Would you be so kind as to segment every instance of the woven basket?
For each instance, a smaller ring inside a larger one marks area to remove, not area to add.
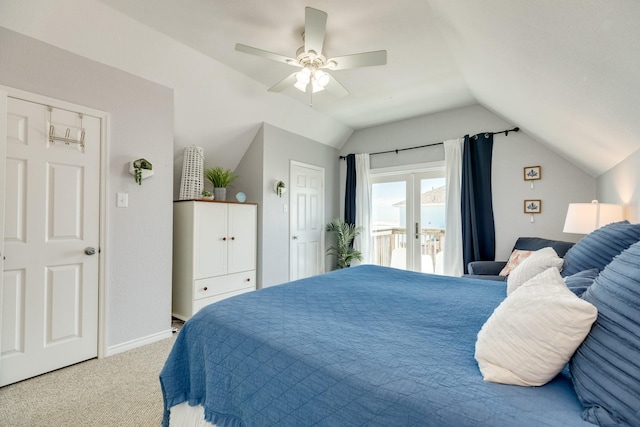
[[[180,193],[179,200],[197,199],[202,197],[203,185],[203,170],[204,158],[203,149],[194,145],[184,148],[184,157]]]

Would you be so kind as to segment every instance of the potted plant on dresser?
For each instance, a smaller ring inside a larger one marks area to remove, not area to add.
[[[213,194],[215,200],[226,200],[226,187],[239,178],[233,171],[219,167],[216,167],[205,170],[205,176],[213,186]]]

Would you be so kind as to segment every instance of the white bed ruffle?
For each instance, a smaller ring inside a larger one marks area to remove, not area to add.
[[[204,409],[201,405],[191,406],[186,402],[170,407],[170,420],[169,427],[215,427],[215,425],[204,420]]]

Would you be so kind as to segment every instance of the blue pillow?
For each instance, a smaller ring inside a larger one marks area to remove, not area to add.
[[[629,224],[626,220],[620,222],[609,224],[594,231],[584,237],[568,250],[564,257],[564,263],[562,273],[563,277],[569,276],[584,270],[596,268],[601,272],[606,265],[610,263],[614,257],[636,242],[640,241],[640,224]]]
[[[578,296],[581,296],[592,284],[598,275],[600,271],[596,268],[593,269],[585,270],[564,278],[564,282],[571,291]]]
[[[584,407],[583,418],[587,421],[604,426],[637,426],[640,419],[640,241],[616,257],[598,276],[581,298],[597,307],[598,316],[589,333],[570,361],[570,368],[575,390]]]

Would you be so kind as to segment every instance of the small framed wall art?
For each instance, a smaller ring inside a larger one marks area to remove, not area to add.
[[[524,213],[527,214],[537,214],[541,213],[541,200],[524,200]]]
[[[541,166],[526,166],[528,167],[524,167],[524,179],[525,181],[529,181],[540,180],[541,178]]]

